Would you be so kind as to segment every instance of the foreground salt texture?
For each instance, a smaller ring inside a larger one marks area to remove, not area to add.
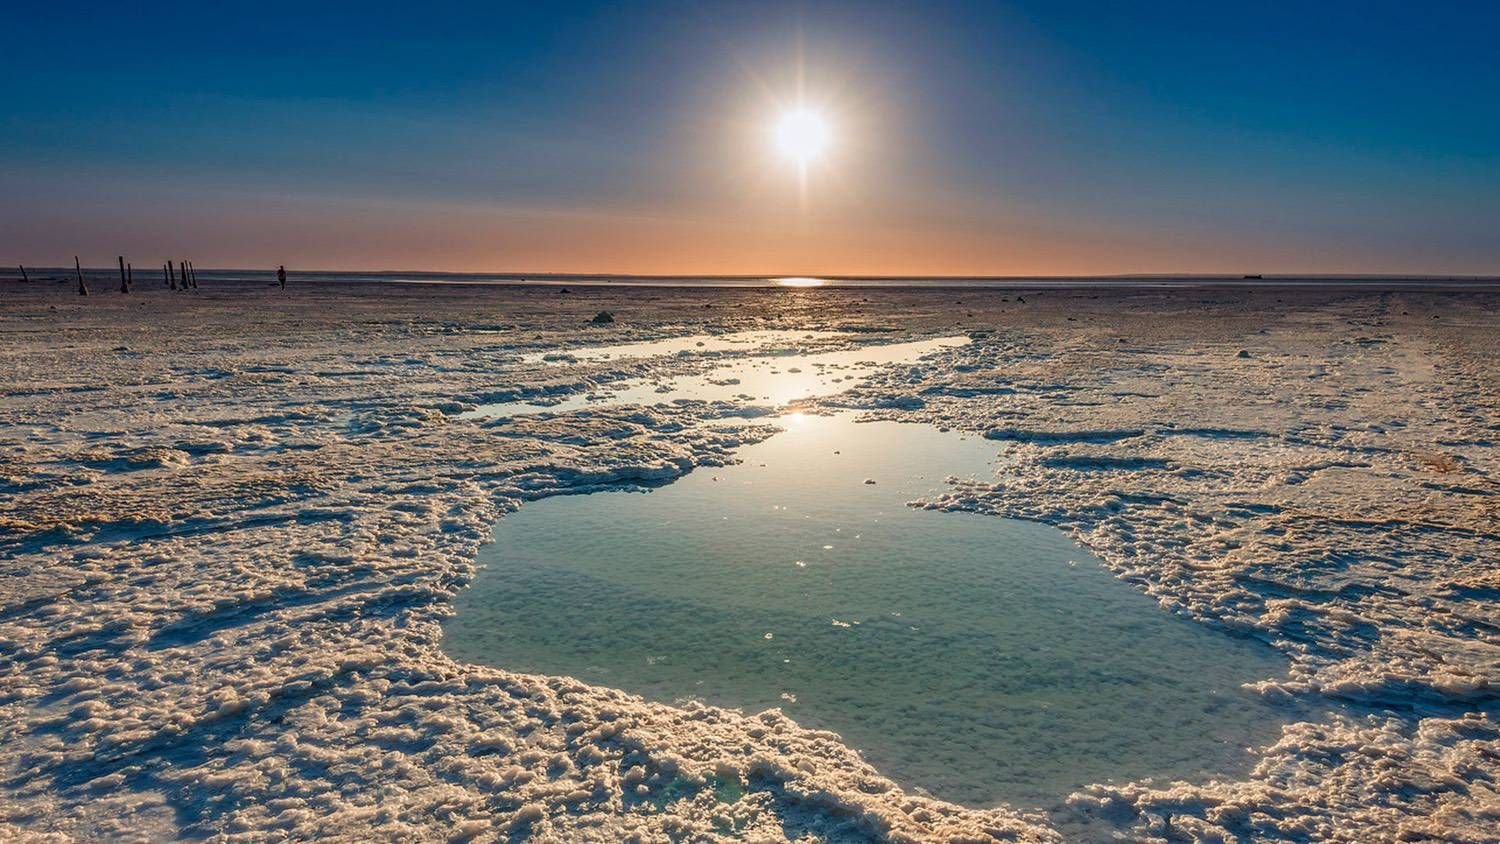
[[[1500,635],[1496,484],[1498,298],[1487,294],[1197,293],[910,291],[440,289],[354,285],[271,293],[253,286],[77,300],[58,285],[0,284],[0,497],[0,837],[187,837],[460,840],[1048,840],[1118,831],[1133,839],[1495,840],[1500,824]],[[976,342],[888,372],[829,403],[986,434],[1016,459],[991,483],[963,483],[925,505],[1047,520],[1070,530],[1130,582],[1191,617],[1262,636],[1293,657],[1293,679],[1263,688],[1266,695],[1329,696],[1350,703],[1352,716],[1289,726],[1247,781],[1096,786],[1071,798],[1072,817],[967,809],[898,790],[831,734],[804,730],[781,716],[655,704],[567,679],[517,675],[455,663],[441,654],[438,627],[496,517],[536,496],[666,482],[773,432],[745,408],[722,404],[630,406],[487,423],[456,418],[478,403],[578,392],[625,379],[700,372],[712,358],[525,365],[523,353],[699,332],[766,329],[890,331],[887,341],[973,330]],[[621,320],[607,330],[584,327],[603,308]]]

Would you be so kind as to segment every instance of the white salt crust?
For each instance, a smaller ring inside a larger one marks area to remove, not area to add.
[[[451,290],[351,284],[273,293],[252,286],[73,298],[58,284],[0,284],[0,763],[0,839],[658,840],[1043,841],[1120,836],[1133,840],[1496,840],[1499,821],[1500,592],[1496,298],[1488,294],[1301,292],[1071,292],[933,291]],[[810,341],[819,350],[974,330],[976,342],[883,373],[826,403],[982,434],[1009,456],[992,482],[960,483],[923,505],[1040,520],[1067,529],[1122,577],[1178,613],[1270,642],[1293,660],[1291,679],[1263,682],[1262,693],[1344,705],[1346,714],[1289,725],[1245,781],[1097,785],[1074,795],[1057,815],[963,808],[899,789],[830,733],[804,730],[779,714],[662,705],[580,682],[457,664],[441,652],[439,625],[497,517],[539,496],[666,482],[774,432],[763,412],[723,403],[632,406],[485,423],[456,417],[479,403],[583,391],[623,379],[708,371],[720,353],[642,360],[521,362],[523,354],[694,333],[776,328],[865,331],[853,338]],[[614,327],[585,327],[599,309],[617,314]]]

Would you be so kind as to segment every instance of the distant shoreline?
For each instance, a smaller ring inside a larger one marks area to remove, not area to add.
[[[846,275],[801,276],[795,275],[645,275],[589,273],[455,273],[424,271],[386,271],[290,270],[292,284],[303,283],[452,285],[498,285],[745,288],[775,287],[780,279],[816,278],[820,283],[796,289],[841,288],[1092,289],[1203,289],[1347,288],[1365,290],[1500,290],[1500,276],[1408,275],[1262,275],[1258,277],[1189,274],[1072,276],[868,276]],[[196,270],[203,282],[272,283],[275,270],[206,269]],[[27,267],[32,283],[71,281],[73,267]],[[114,278],[118,271],[113,267],[84,268],[86,278]],[[18,272],[13,268],[5,280],[21,283]],[[151,284],[149,272],[144,283]]]

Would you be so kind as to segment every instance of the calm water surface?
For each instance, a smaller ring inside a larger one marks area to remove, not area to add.
[[[679,354],[692,354],[757,351],[768,347],[791,346],[805,342],[822,340],[829,341],[850,338],[847,332],[792,330],[759,330],[710,334],[699,334],[620,344],[583,347],[573,350],[553,350],[528,354],[521,357],[522,363],[553,363],[626,359]]]
[[[754,711],[777,706],[805,725],[836,731],[893,779],[962,803],[1049,806],[1084,783],[1149,776],[1198,778],[1244,771],[1252,760],[1245,747],[1272,741],[1287,715],[1239,688],[1243,682],[1285,675],[1286,663],[1269,648],[1171,615],[1103,569],[1094,558],[1049,526],[977,515],[915,510],[905,502],[942,488],[945,475],[989,477],[995,445],[918,425],[853,423],[848,417],[785,417],[786,431],[741,452],[742,466],[698,471],[652,493],[603,493],[538,501],[501,520],[480,559],[487,564],[446,625],[445,646],[454,657],[522,671],[568,675],[667,701],[694,699]]]
[[[465,418],[508,417],[545,412],[561,412],[626,404],[651,404],[681,399],[712,401],[738,401],[753,405],[779,407],[791,401],[834,394],[849,389],[881,367],[895,363],[914,362],[922,356],[971,342],[967,336],[951,336],[825,352],[800,353],[795,347],[782,353],[737,358],[697,376],[633,379],[605,385],[592,392],[576,394],[547,406],[521,401],[487,404],[464,414]],[[579,360],[595,358],[600,349],[616,349],[624,347],[593,347],[571,352],[550,352],[553,358],[569,355]],[[686,351],[691,338],[651,342],[670,345],[669,350]],[[818,338],[818,332],[800,332],[800,336]],[[632,357],[650,356],[637,348]],[[754,332],[762,335],[781,332]]]

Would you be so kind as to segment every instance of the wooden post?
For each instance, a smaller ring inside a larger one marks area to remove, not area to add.
[[[192,284],[194,289],[198,289],[198,283],[196,277],[196,269],[194,263],[189,260],[188,265],[189,273],[192,279]]]
[[[24,265],[18,265],[22,275],[24,281],[29,283],[29,276],[26,271]]]
[[[133,265],[128,261],[126,265],[127,273],[127,285],[129,288],[133,288]]]
[[[170,289],[174,291],[178,290],[177,281],[177,274],[176,269],[172,261],[170,259],[167,263],[167,267],[170,275]]]
[[[126,273],[125,262],[122,256],[117,256],[119,266],[120,280],[120,293],[127,294],[129,290]]]
[[[169,287],[169,277],[168,268],[165,262],[162,267],[163,271],[164,287]]]
[[[89,294],[81,272],[81,268],[78,257],[75,255],[75,271],[77,276],[78,288],[78,292],[80,296],[88,296]]]

